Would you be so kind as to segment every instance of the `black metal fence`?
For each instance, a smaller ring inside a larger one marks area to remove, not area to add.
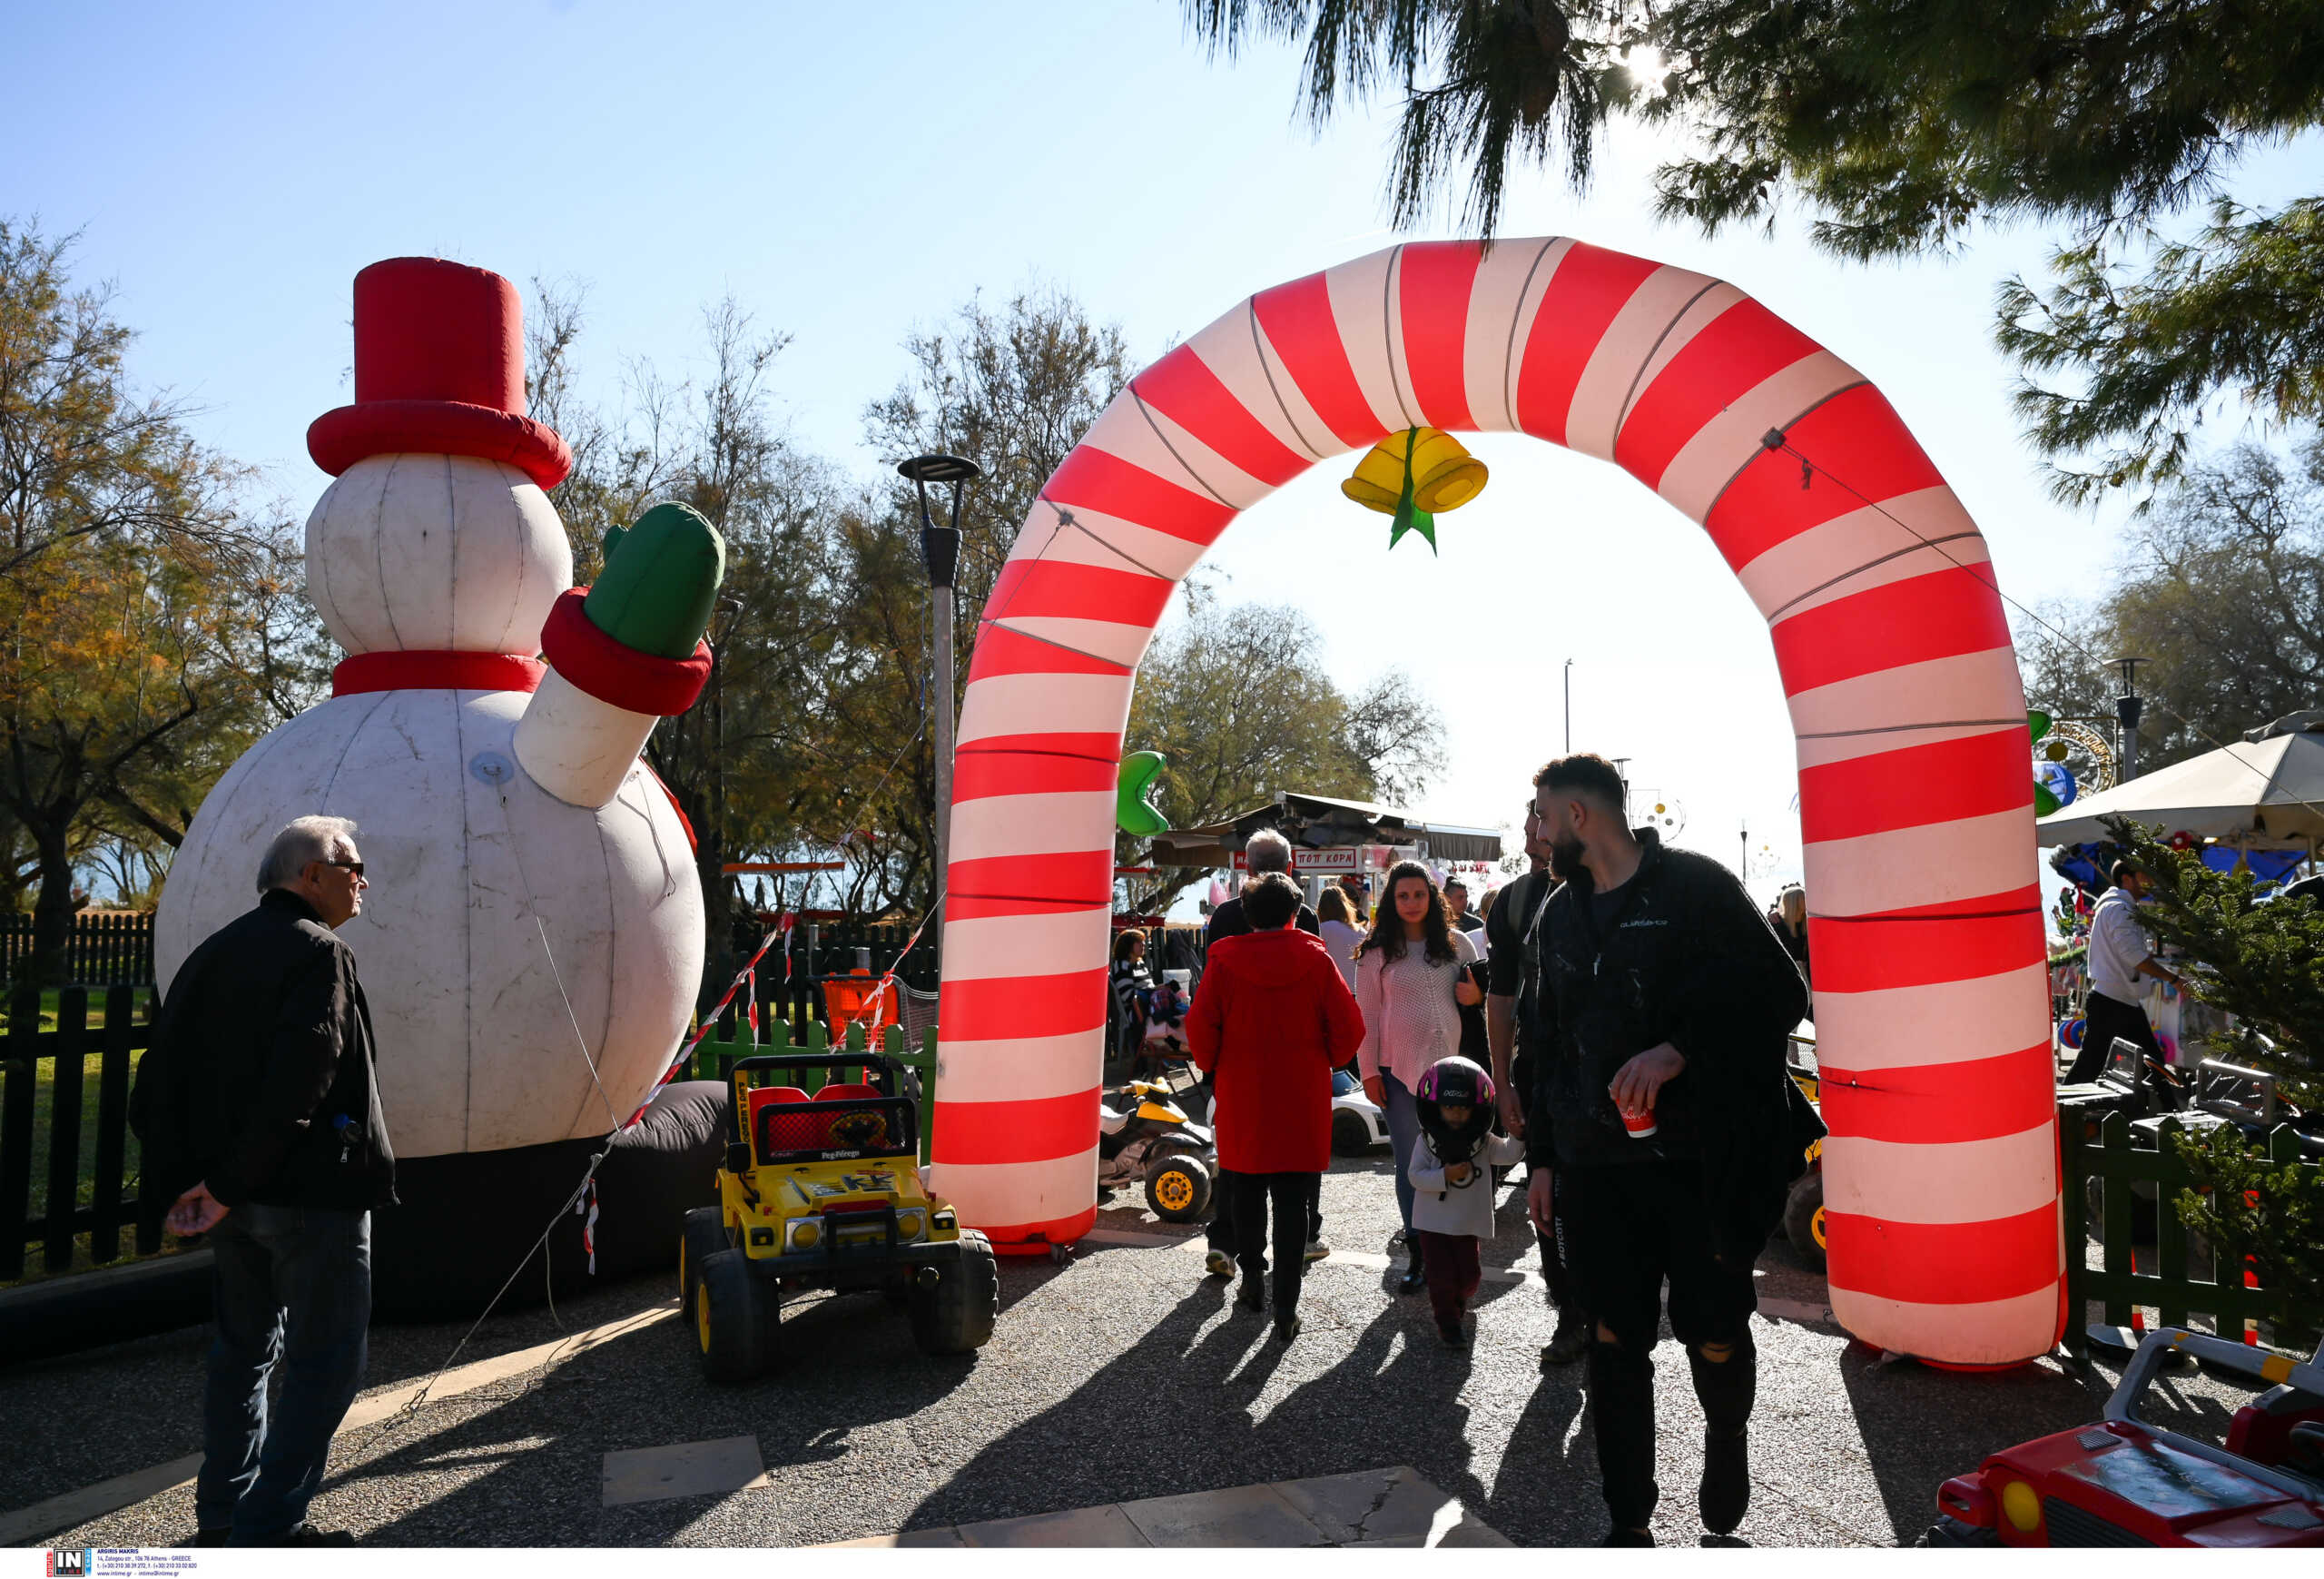
[[[66,985],[99,987],[150,985],[154,980],[154,918],[151,913],[103,913],[75,915],[68,939]],[[23,979],[34,953],[34,923],[29,914],[0,915],[0,982]]]
[[[931,926],[914,943],[912,923],[862,921],[818,922],[795,921],[785,936],[778,936],[756,968],[756,990],[763,1027],[777,1021],[788,1026],[795,1037],[803,1038],[809,1023],[830,1023],[822,985],[825,977],[849,977],[862,964],[875,978],[896,969],[900,982],[919,992],[931,995],[938,990],[940,972],[936,929]],[[735,919],[728,952],[729,969],[739,969],[765,938],[770,923],[766,919],[745,914]],[[723,992],[725,976],[714,959],[711,981],[706,982],[701,1007],[705,1012]],[[721,1018],[721,1037],[733,1040],[740,1001]]]
[[[43,1269],[55,1273],[73,1266],[76,1236],[88,1235],[90,1260],[102,1266],[123,1256],[124,1229],[133,1232],[136,1253],[150,1254],[160,1245],[160,1212],[141,1212],[136,1144],[125,1120],[133,1071],[150,1034],[135,988],[118,985],[104,992],[94,1015],[89,990],[71,987],[59,992],[54,1026],[43,1029],[40,995],[26,989],[13,994],[0,1041],[0,1282],[24,1277],[29,1247],[39,1244]]]
[[[1206,930],[1203,926],[1181,923],[1146,929],[1148,942],[1147,960],[1149,969],[1158,979],[1163,970],[1187,969],[1198,979],[1204,962],[1204,943]]]

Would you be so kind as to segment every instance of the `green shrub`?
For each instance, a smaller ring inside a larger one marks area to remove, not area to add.
[[[2304,1346],[2314,1344],[2324,1316],[2324,1165],[2270,1160],[2265,1143],[2228,1124],[2174,1136],[2179,1159],[2192,1179],[2192,1188],[2182,1189],[2174,1201],[2180,1222],[2211,1244],[2219,1280],[2239,1279],[2244,1268],[2255,1274],[2260,1289],[2281,1296],[2288,1335]]]

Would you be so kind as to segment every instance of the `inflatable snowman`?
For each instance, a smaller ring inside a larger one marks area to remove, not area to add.
[[[648,1095],[684,1031],[704,966],[704,913],[685,819],[639,754],[655,720],[690,706],[709,669],[703,633],[724,566],[718,535],[683,507],[660,506],[607,548],[606,571],[588,593],[573,589],[566,534],[547,495],[572,465],[564,441],[525,414],[521,308],[512,284],[487,271],[437,260],[395,259],[366,268],[354,280],[355,401],[311,425],[309,452],[335,479],[306,524],[306,567],[313,607],[348,657],[334,669],[332,696],[261,739],[218,783],[195,816],[169,875],[157,922],[157,964],[163,987],[194,945],[255,903],[254,878],[268,842],[293,816],[320,813],[354,819],[370,886],[362,915],[346,925],[373,1012],[383,1102],[399,1161],[400,1205],[375,1223],[375,1278],[383,1310],[474,1310],[517,1266],[600,1144]]]

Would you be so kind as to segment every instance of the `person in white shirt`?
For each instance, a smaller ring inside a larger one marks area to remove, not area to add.
[[[1479,957],[1467,934],[1452,928],[1441,893],[1425,867],[1410,861],[1397,863],[1387,873],[1387,891],[1358,957],[1356,995],[1366,1026],[1357,1061],[1366,1094],[1385,1115],[1393,1154],[1395,1189],[1410,1259],[1397,1288],[1400,1294],[1417,1294],[1425,1285],[1424,1253],[1412,1230],[1413,1189],[1408,1172],[1421,1128],[1413,1096],[1423,1071],[1439,1060],[1461,1052],[1462,1007],[1480,1005],[1483,995],[1465,972]]]
[[[1344,891],[1335,885],[1324,888],[1317,907],[1321,937],[1351,991],[1354,991],[1356,977],[1356,952],[1365,935],[1354,923],[1354,908]]]
[[[2141,975],[2161,980],[2184,990],[2185,979],[2158,962],[2135,915],[2135,902],[2148,893],[2152,881],[2145,870],[2132,860],[2117,861],[2110,873],[2112,884],[2093,909],[2088,952],[2091,988],[2086,1001],[2084,1034],[2079,1053],[2064,1081],[2070,1084],[2093,1081],[2105,1063],[2115,1039],[2129,1041],[2157,1060],[2163,1056],[2141,1005]]]

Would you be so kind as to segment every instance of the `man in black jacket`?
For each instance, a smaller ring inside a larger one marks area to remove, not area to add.
[[[344,1544],[305,1524],[306,1508],[322,1477],[332,1436],[361,1382],[370,1308],[369,1210],[394,1202],[394,1160],[376,1084],[371,1025],[351,952],[332,931],[359,912],[366,884],[350,821],[312,815],[294,820],[275,837],[259,872],[260,903],[199,945],[175,973],[142,1064],[130,1115],[143,1144],[146,1181],[162,1196],[179,1190],[164,1221],[178,1235],[209,1234],[214,1251],[214,1327],[205,1395],[205,1456],[197,1485],[197,1544]],[[285,1369],[280,1398],[269,1419],[267,1381],[279,1354]]]
[[[1289,840],[1275,829],[1259,829],[1246,839],[1245,854],[1248,878],[1256,878],[1269,872],[1290,873],[1293,854]],[[1254,930],[1243,915],[1243,900],[1238,893],[1222,902],[1213,912],[1206,927],[1205,950],[1223,939],[1249,933]],[[1303,899],[1294,923],[1297,930],[1320,937],[1320,923],[1315,909]]]
[[[1553,760],[1536,775],[1536,805],[1560,883],[1541,913],[1537,1015],[1548,1039],[1528,1112],[1529,1209],[1537,1227],[1548,1229],[1558,1192],[1577,1293],[1597,1320],[1589,1358],[1592,1410],[1613,1545],[1652,1544],[1649,1524],[1657,1501],[1651,1353],[1657,1340],[1666,1278],[1672,1330],[1685,1347],[1707,1426],[1699,1509],[1706,1528],[1723,1535],[1739,1525],[1748,1501],[1747,1429],[1755,1387],[1753,1261],[1780,1216],[1787,1184],[1803,1168],[1804,1120],[1784,1063],[1787,1036],[1807,1010],[1806,986],[1758,909],[1729,872],[1699,853],[1662,849],[1654,832],[1625,825],[1623,785],[1605,758],[1588,755]]]
[[[1537,1022],[1538,919],[1553,884],[1548,867],[1550,853],[1535,807],[1527,804],[1522,831],[1529,870],[1501,889],[1484,924],[1490,945],[1490,979],[1485,1008],[1492,1066],[1504,1130],[1521,1140],[1527,1134],[1527,1105],[1533,1100],[1533,1078],[1546,1037]],[[1593,1327],[1573,1290],[1571,1274],[1558,1232],[1539,1231],[1537,1237],[1546,1293],[1559,1317],[1552,1339],[1541,1352],[1543,1369],[1571,1364],[1583,1357]],[[1553,1173],[1547,1162],[1534,1165]]]

